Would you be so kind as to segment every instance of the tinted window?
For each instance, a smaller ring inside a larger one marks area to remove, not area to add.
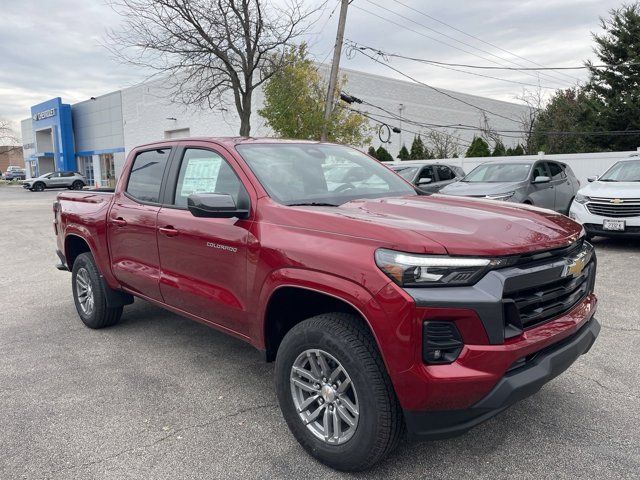
[[[549,162],[547,164],[549,169],[552,180],[558,180],[562,179],[567,177],[566,176],[560,164]]]
[[[443,165],[439,165],[436,167],[439,181],[444,181],[451,180],[455,178],[455,175],[448,166]]]
[[[72,177],[74,176],[74,172],[62,172],[61,175],[63,177]]]
[[[187,199],[189,195],[196,193],[211,193],[228,194],[232,196],[237,205],[240,192],[243,186],[233,170],[225,160],[215,152],[195,148],[186,150],[182,161],[174,198],[174,204],[180,206],[187,206]]]
[[[534,179],[540,176],[550,176],[548,171],[546,167],[546,163],[542,162],[539,163],[534,166],[533,180]]]
[[[160,187],[165,167],[171,150],[167,148],[138,153],[132,165],[127,187],[126,191],[132,196],[141,201],[159,203]]]

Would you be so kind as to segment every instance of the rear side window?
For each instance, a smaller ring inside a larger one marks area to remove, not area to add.
[[[131,168],[126,192],[131,196],[138,200],[145,202],[159,203],[160,192],[160,188],[165,167],[169,158],[170,148],[141,152],[135,158]]]
[[[72,177],[74,176],[74,172],[62,172],[61,175],[63,177]]]

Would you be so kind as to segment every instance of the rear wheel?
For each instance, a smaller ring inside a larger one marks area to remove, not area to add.
[[[85,325],[91,328],[98,329],[116,324],[120,319],[122,314],[123,306],[113,308],[107,307],[106,297],[103,284],[91,253],[83,253],[77,257],[73,264],[72,275],[72,283],[74,300],[78,314]]]
[[[45,186],[44,183],[40,182],[37,182],[33,185],[32,190],[39,192],[41,192],[45,190]]]
[[[346,471],[364,470],[379,461],[395,448],[403,432],[404,425],[401,409],[372,335],[357,317],[342,313],[332,313],[317,316],[302,322],[288,332],[278,350],[275,369],[277,394],[283,415],[292,433],[306,451],[320,461],[333,468]]]
[[[78,180],[74,181],[71,187],[71,189],[76,190],[80,190],[84,187],[84,183],[82,182],[83,181]]]

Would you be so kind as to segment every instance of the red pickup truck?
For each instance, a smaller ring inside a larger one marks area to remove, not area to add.
[[[435,439],[460,434],[536,391],[589,350],[599,333],[594,286],[597,258],[580,225],[563,215],[534,207],[481,199],[422,194],[386,167],[356,149],[325,143],[260,139],[202,139],[158,142],[132,150],[114,191],[62,192],[54,204],[59,268],[71,271],[73,296],[79,316],[88,327],[99,328],[117,324],[125,306],[138,297],[245,340],[263,352],[267,361],[275,360],[275,384],[282,413],[294,436],[310,454],[338,470],[365,470],[392,450],[406,431],[411,437]]]

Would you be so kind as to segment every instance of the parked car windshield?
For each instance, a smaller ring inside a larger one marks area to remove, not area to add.
[[[634,160],[632,161],[622,161],[615,164],[606,172],[600,177],[599,181],[618,182],[640,182],[640,160]]]
[[[420,167],[400,166],[392,166],[391,169],[404,178],[410,182],[415,176]]]
[[[248,144],[238,145],[237,149],[271,197],[278,202],[287,205],[322,205],[337,206],[357,198],[377,198],[390,196],[417,195],[414,189],[391,171],[366,155],[352,148],[336,145],[314,144]]]
[[[462,179],[463,182],[514,182],[523,181],[527,179],[529,175],[531,164],[517,163],[502,163],[498,164],[486,164],[480,165],[473,170]]]

